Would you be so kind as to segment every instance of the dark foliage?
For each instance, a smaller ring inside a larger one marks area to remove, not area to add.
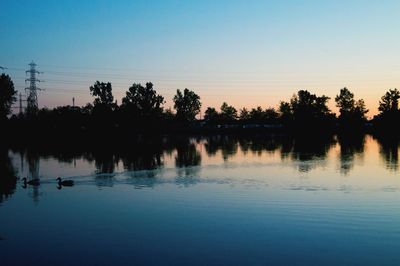
[[[16,101],[16,94],[17,92],[14,87],[14,83],[13,82],[9,76],[3,73],[0,77],[0,123],[5,121],[10,113],[12,104]]]
[[[180,121],[181,121],[185,123],[191,122],[195,120],[197,114],[201,113],[200,112],[201,105],[200,98],[196,93],[185,88],[183,92],[183,93],[178,89],[176,94],[173,99],[174,103],[174,107],[176,111],[176,118]]]
[[[293,96],[290,102],[281,102],[279,110],[281,114],[282,123],[300,133],[316,132],[320,130],[329,131],[333,129],[335,124],[335,116],[328,108],[327,104],[329,97],[323,95],[319,96],[312,94],[306,90],[300,90],[297,94]]]
[[[400,123],[400,113],[399,106],[400,92],[396,89],[391,89],[384,94],[381,98],[379,105],[379,109],[380,113],[375,117],[373,121],[375,128],[375,133],[382,135],[389,135],[398,136],[400,132],[399,121]]]
[[[368,111],[365,106],[365,102],[361,99],[357,101],[354,98],[354,94],[347,89],[348,88],[344,88],[340,90],[340,94],[335,97],[336,106],[339,108],[340,114],[338,119],[339,125],[342,130],[352,130],[352,131],[356,130],[358,131],[363,129],[365,124],[367,120],[365,115]]]

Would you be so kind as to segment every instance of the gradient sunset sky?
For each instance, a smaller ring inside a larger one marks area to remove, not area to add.
[[[22,92],[25,85],[25,71],[33,59],[38,65],[38,70],[45,72],[39,77],[45,81],[39,85],[46,90],[39,94],[39,105],[51,107],[71,103],[74,96],[77,105],[83,105],[92,100],[88,89],[96,80],[112,82],[115,96],[118,102],[132,83],[152,81],[157,91],[166,98],[165,108],[172,106],[172,98],[177,89],[189,88],[200,95],[204,111],[207,106],[219,107],[224,100],[236,107],[277,107],[280,100],[288,100],[298,89],[306,89],[319,95],[324,94],[331,97],[329,105],[335,111],[333,98],[344,85],[356,94],[356,98],[363,98],[370,110],[369,116],[376,114],[379,98],[390,88],[400,88],[400,1],[205,1],[54,1],[11,1],[1,0],[0,33],[0,66],[7,67],[6,73],[12,77],[18,90]]]

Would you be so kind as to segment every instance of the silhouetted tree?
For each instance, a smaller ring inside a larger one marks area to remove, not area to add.
[[[395,88],[396,89],[391,89],[387,92],[386,92],[384,96],[382,96],[380,101],[379,102],[379,106],[378,110],[382,113],[380,114],[384,114],[392,112],[397,112],[399,111],[398,104],[400,97],[400,92]]]
[[[365,126],[366,119],[365,115],[368,111],[365,106],[365,102],[361,99],[357,101],[354,100],[354,94],[346,88],[340,89],[340,94],[335,97],[336,106],[338,107],[340,112],[339,119],[340,126],[344,129],[350,129],[352,130],[357,129],[361,129]]]
[[[205,112],[204,119],[208,122],[217,122],[219,119],[219,114],[216,110],[216,109],[212,107],[208,107]]]
[[[328,109],[327,103],[330,98],[324,95],[319,97],[314,94],[312,94],[306,90],[300,90],[297,94],[293,96],[290,102],[295,117],[300,118],[311,118],[309,117],[316,118],[321,117],[330,113],[329,107]]]
[[[290,124],[292,119],[293,119],[293,114],[290,103],[288,102],[281,101],[280,104],[279,108],[280,118],[282,122],[282,123],[286,124]]]
[[[189,122],[194,121],[196,116],[200,111],[201,106],[200,97],[195,93],[185,88],[183,92],[183,93],[178,89],[176,94],[173,99],[174,103],[174,107],[176,111],[176,116],[178,120],[185,122]]]
[[[336,106],[338,107],[341,115],[352,112],[354,108],[355,104],[354,95],[352,92],[350,92],[346,87],[340,90],[340,94],[335,97]]]
[[[306,90],[300,90],[297,94],[293,96],[289,103],[285,102],[281,102],[280,107],[280,111],[282,120],[289,125],[295,127],[298,132],[303,131],[313,131],[317,128],[322,129],[329,129],[332,127],[334,120],[334,115],[330,111],[327,105],[327,103],[330,98],[324,95],[320,96],[316,96],[315,94],[312,94]]]
[[[240,109],[239,114],[239,119],[243,121],[246,121],[250,119],[250,113],[247,108],[243,107],[245,108]]]
[[[130,87],[126,93],[126,96],[122,98],[122,106],[126,108],[130,114],[136,117],[153,117],[151,118],[157,117],[161,114],[163,109],[162,106],[164,103],[164,97],[158,94],[154,88],[152,83],[148,82],[145,87],[140,84],[135,83]]]
[[[264,112],[264,118],[267,123],[273,123],[277,121],[277,119],[279,116],[278,112],[273,108],[267,108]]]
[[[252,120],[254,122],[260,122],[262,121],[264,117],[264,113],[261,107],[259,106],[256,108],[252,108],[250,112],[250,120]]]
[[[253,108],[249,111],[247,111],[244,107],[241,111],[240,116],[240,120],[246,121],[250,121],[254,123],[276,123],[279,115],[275,110],[274,108],[268,108],[264,110],[263,110],[261,106],[256,107],[258,108]]]
[[[14,89],[14,85],[13,82],[9,76],[3,73],[0,77],[0,123],[2,119],[4,121],[11,112],[11,108],[12,104],[16,101],[16,95],[17,91]]]
[[[237,118],[237,111],[234,107],[229,105],[225,102],[221,105],[221,111],[220,116],[222,121],[225,122],[231,122],[236,120]]]
[[[110,82],[102,82],[96,81],[90,88],[90,94],[94,97],[92,113],[91,114],[90,126],[89,127],[97,132],[101,129],[104,132],[108,132],[112,130],[115,126],[115,122],[114,112],[117,106],[114,102],[114,98],[112,92],[112,86]],[[100,137],[97,133],[92,137]]]
[[[279,115],[275,110],[274,108],[268,108],[261,112],[261,122],[266,123],[267,123],[271,124],[276,122]]]
[[[400,131],[399,127],[395,126],[399,123],[400,119],[399,101],[400,97],[400,92],[396,89],[391,89],[384,94],[379,102],[379,108],[378,108],[380,112],[378,116],[374,120],[374,124],[380,133],[385,134],[398,134]]]
[[[98,106],[100,105],[104,106],[109,107],[111,108],[113,104],[114,98],[112,94],[112,86],[110,82],[105,83],[103,82],[96,81],[94,85],[90,87],[90,91],[92,96],[95,97],[94,102],[94,106]]]

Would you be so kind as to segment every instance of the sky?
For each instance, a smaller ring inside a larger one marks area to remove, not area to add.
[[[190,88],[201,97],[203,113],[207,106],[218,107],[225,101],[239,109],[243,107],[278,107],[280,100],[288,100],[300,89],[306,89],[318,95],[326,95],[332,98],[328,105],[336,112],[334,98],[344,86],[354,92],[356,98],[363,98],[370,110],[369,116],[376,114],[380,97],[390,88],[400,88],[400,1],[339,1],[282,1],[224,1],[193,0],[189,1],[138,1],[128,0],[110,1],[68,0],[60,1],[0,0],[0,37],[0,66],[7,67],[5,71],[14,81],[16,89],[24,93],[26,72],[32,59],[37,65],[37,70],[44,72],[38,76],[43,82],[38,85],[45,90],[39,92],[39,105],[50,107],[72,103],[72,96],[78,106],[92,101],[88,88],[97,80],[112,83],[115,97],[119,103],[131,84],[153,82],[156,90],[166,98],[165,108],[173,107],[172,99],[177,89]]]

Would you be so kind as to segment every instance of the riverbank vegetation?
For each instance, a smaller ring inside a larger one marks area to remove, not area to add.
[[[400,92],[396,89],[390,89],[379,99],[379,114],[369,121],[365,116],[368,112],[363,99],[356,99],[353,93],[347,88],[341,89],[334,99],[339,110],[338,116],[328,108],[328,102],[332,99],[325,95],[317,95],[305,90],[300,90],[292,96],[290,100],[280,102],[277,108],[258,106],[250,109],[244,108],[238,110],[226,102],[222,103],[219,109],[212,107],[205,108],[203,119],[198,119],[202,105],[200,96],[190,89],[178,90],[173,98],[174,106],[173,110],[164,108],[165,98],[157,92],[153,84],[149,82],[144,85],[136,83],[129,87],[119,106],[114,98],[111,83],[96,81],[88,90],[94,101],[84,106],[60,106],[52,109],[44,108],[36,110],[29,110],[29,105],[25,112],[17,114],[11,114],[11,106],[16,100],[16,91],[9,75],[2,74],[0,78],[0,122],[5,130],[12,136],[23,136],[27,133],[57,137],[70,136],[96,138],[103,138],[111,134],[126,135],[147,133],[146,134],[222,131],[265,130],[301,134],[328,132],[329,133],[352,133],[371,131],[377,134],[385,134],[396,135],[400,132],[396,125],[400,120],[400,113],[399,106]]]

